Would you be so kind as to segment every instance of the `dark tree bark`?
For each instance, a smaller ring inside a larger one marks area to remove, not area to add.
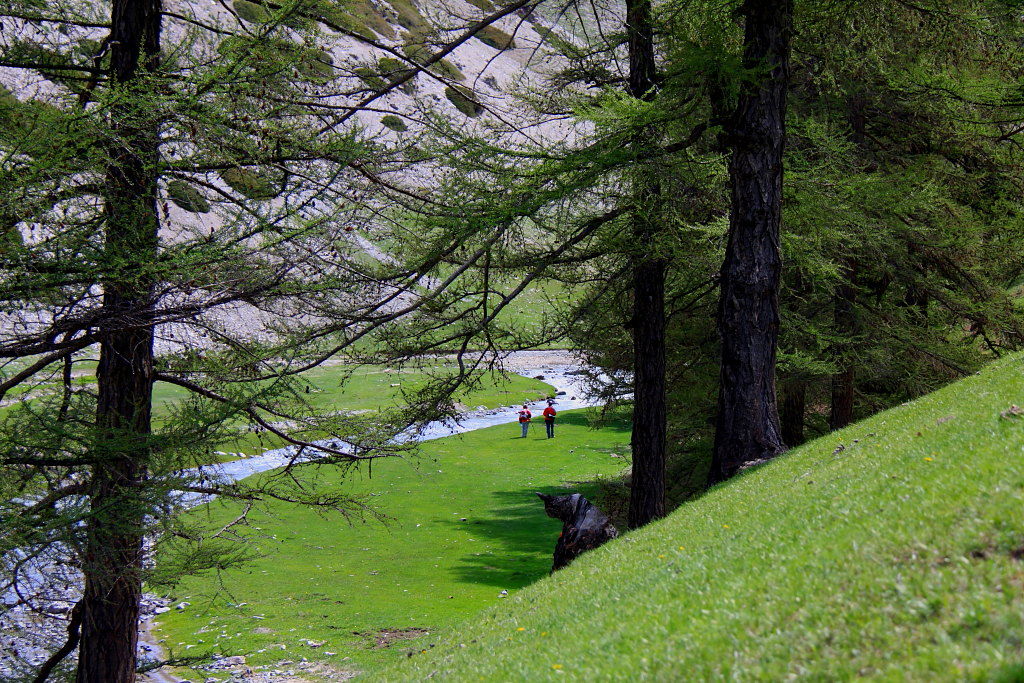
[[[781,414],[781,430],[783,442],[789,446],[795,446],[804,442],[804,424],[806,408],[806,397],[807,387],[805,383],[800,381],[792,381],[785,384],[782,391],[783,398]]]
[[[780,238],[786,99],[789,76],[789,58],[793,8],[792,0],[745,0],[741,9],[745,24],[743,64],[751,76],[742,86],[727,135],[732,152],[729,164],[731,183],[731,211],[728,243],[721,273],[721,295],[718,313],[718,327],[723,345],[715,441],[709,480],[716,483],[733,475],[743,464],[773,457],[784,451],[775,392],[775,372],[779,318],[779,290],[781,267]]]
[[[634,357],[634,406],[631,442],[633,467],[628,522],[630,529],[642,526],[665,515],[666,441],[665,355],[665,321],[664,300],[666,265],[664,258],[647,254],[634,256],[633,273],[633,311],[632,326]],[[626,0],[626,25],[630,67],[629,76],[629,92],[633,97],[650,100],[655,94],[655,60],[650,0]],[[637,206],[641,208],[633,214],[633,231],[637,247],[647,248],[655,241],[658,230],[657,208],[660,191],[658,184],[644,173],[643,153],[653,142],[650,131],[641,131],[634,138],[634,149],[638,158]]]
[[[855,380],[855,371],[851,356],[852,344],[848,342],[839,344],[836,349],[837,363],[841,369],[831,377],[831,392],[829,426],[834,430],[847,426],[853,421]],[[843,269],[843,281],[836,289],[834,295],[834,325],[839,334],[852,335],[856,334],[857,322],[854,310],[858,267],[856,259],[852,257],[847,259]],[[847,118],[850,129],[850,140],[863,150],[866,145],[866,99],[856,83],[847,101]]]
[[[832,430],[840,429],[850,424],[853,420],[854,394],[854,384],[855,374],[852,367],[848,366],[843,370],[833,375],[831,381],[831,397],[829,421],[829,425]]]
[[[841,369],[831,377],[831,393],[829,425],[832,430],[843,428],[853,421],[855,374],[851,356],[853,344],[847,341],[839,343],[836,349],[837,361]],[[854,310],[856,263],[850,259],[843,269],[844,282],[836,290],[834,296],[834,324],[839,334],[852,335],[856,333],[857,323]]]
[[[97,369],[97,439],[93,451],[98,460],[91,477],[91,510],[82,569],[85,576],[77,683],[123,682],[135,680],[136,656],[146,502],[138,484],[145,479],[150,458],[151,406],[153,375],[153,334],[151,315],[154,284],[147,270],[157,259],[158,230],[156,164],[159,127],[141,89],[144,72],[156,69],[160,45],[160,0],[115,0],[112,9],[110,77],[123,96],[110,110],[112,138],[105,184],[105,257],[109,272],[103,286],[103,321],[100,325],[100,357]]]

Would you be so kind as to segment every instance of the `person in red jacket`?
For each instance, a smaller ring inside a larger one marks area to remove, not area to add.
[[[531,411],[528,408],[527,404],[523,404],[522,408],[518,414],[522,432],[522,438],[527,438],[527,434],[532,415]]]
[[[547,438],[554,438],[554,424],[557,413],[553,406],[554,401],[548,399],[548,406],[543,410],[543,415],[547,436]]]

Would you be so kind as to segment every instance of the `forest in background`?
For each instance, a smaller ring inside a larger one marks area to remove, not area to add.
[[[129,680],[134,676],[138,606],[152,542],[176,538],[182,572],[203,572],[242,559],[210,530],[183,525],[172,511],[179,491],[285,501],[354,515],[363,505],[313,474],[228,485],[193,477],[241,421],[297,447],[289,472],[359,464],[404,452],[391,438],[409,426],[458,412],[452,394],[476,383],[509,351],[563,343],[583,351],[594,368],[595,391],[633,414],[628,524],[638,528],[704,488],[805,440],[937,387],[1020,345],[1020,176],[1022,16],[1015,3],[1003,0],[651,2],[581,6],[522,1],[499,7],[485,1],[455,8],[310,0],[220,3],[19,0],[4,11],[0,52],[0,394],[58,386],[3,410],[0,444],[3,551],[9,568],[56,555],[83,572],[86,586],[51,668],[77,648],[79,680]],[[302,373],[339,357],[353,363],[400,363],[429,354],[451,355],[452,364],[387,414],[362,415],[321,409],[304,395]],[[543,59],[501,92],[486,84],[486,62],[519,50]],[[153,423],[153,386],[164,382],[188,393],[169,417]],[[535,325],[509,314],[521,294],[552,290]],[[516,45],[528,23],[533,45]],[[72,381],[87,366],[94,382]]]

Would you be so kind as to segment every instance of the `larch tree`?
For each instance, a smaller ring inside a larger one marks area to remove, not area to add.
[[[389,209],[382,190],[414,162],[394,138],[369,136],[359,116],[387,111],[380,98],[413,79],[483,27],[525,5],[521,1],[470,22],[438,53],[416,62],[365,35],[335,3],[307,0],[184,7],[159,0],[49,3],[17,0],[0,14],[0,401],[0,545],[5,589],[18,594],[18,606],[43,611],[51,601],[73,600],[66,643],[34,675],[43,679],[77,650],[77,681],[134,681],[142,583],[171,583],[183,572],[219,570],[245,559],[247,551],[223,542],[230,531],[181,523],[176,509],[204,496],[227,496],[254,504],[269,498],[351,514],[366,511],[364,503],[320,482],[317,467],[348,466],[404,450],[390,440],[398,430],[434,414],[421,403],[392,415],[363,416],[318,409],[310,403],[301,373],[343,353],[359,359],[373,354],[388,326],[443,294],[449,282],[426,288],[422,278],[456,247],[411,265],[389,262],[359,237]],[[268,445],[290,446],[290,459],[278,473],[255,482],[225,482],[211,466],[215,449],[248,433]],[[368,87],[334,49],[340,36],[366,43],[402,64]],[[154,414],[154,390],[186,395]],[[84,590],[53,593],[53,580],[76,584],[81,575]]]
[[[667,261],[658,251],[660,189],[654,173],[648,173],[646,159],[657,146],[653,129],[637,131],[633,145],[636,156],[634,173],[636,189],[633,232],[638,253],[634,256],[633,275],[633,314],[630,324],[633,341],[633,421],[631,438],[632,470],[628,523],[633,529],[665,515],[666,396],[665,391],[665,286]],[[628,92],[637,99],[651,101],[656,91],[656,66],[652,10],[650,0],[626,0],[626,37],[629,56]]]
[[[744,0],[740,12],[744,20],[743,65],[748,74],[741,84],[735,110],[726,129],[731,189],[730,224],[725,256],[721,271],[718,325],[722,348],[715,441],[709,479],[714,482],[730,477],[744,464],[772,458],[784,450],[776,398],[775,372],[779,323],[779,290],[782,268],[781,235],[784,142],[793,10],[792,1]]]

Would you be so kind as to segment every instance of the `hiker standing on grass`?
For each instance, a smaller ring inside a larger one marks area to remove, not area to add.
[[[547,438],[554,438],[554,426],[557,413],[553,406],[554,400],[549,399],[546,407],[543,412],[544,421],[546,430]]]
[[[528,429],[532,416],[532,414],[528,408],[527,404],[523,404],[522,408],[518,414],[522,432],[522,438],[527,438]]]

